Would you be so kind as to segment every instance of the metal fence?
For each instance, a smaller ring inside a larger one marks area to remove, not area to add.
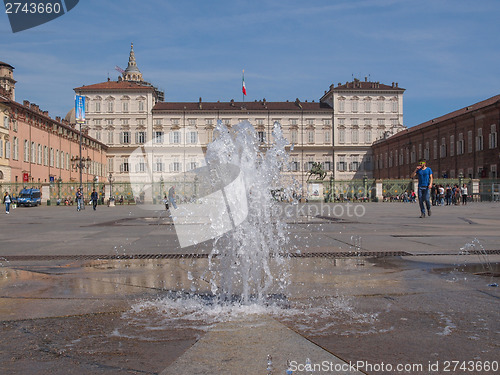
[[[479,188],[480,201],[500,201],[500,179],[485,179],[480,182]]]
[[[373,179],[359,179],[355,180],[334,180],[312,181],[308,183],[322,185],[322,194],[315,198],[327,201],[377,201],[377,182],[379,185],[378,196],[386,200],[394,200],[401,199],[405,192],[411,193],[414,189],[413,180],[384,180],[380,183]],[[133,183],[113,182],[111,186],[111,196],[116,201],[131,204],[148,202],[159,203],[167,195],[171,185],[175,187],[178,202],[187,202],[196,197],[200,187],[196,181],[172,181],[168,180],[151,183]],[[62,204],[74,202],[76,191],[79,186],[78,182],[63,183],[57,181],[49,185],[14,183],[0,183],[0,193],[3,198],[5,191],[16,197],[23,188],[38,188],[42,190],[42,203],[47,204]],[[500,201],[500,179],[479,179],[474,192],[472,179],[435,179],[434,182],[438,185],[449,186],[467,184],[469,194],[475,201]],[[94,188],[98,193],[102,204],[110,198],[110,184],[88,182],[83,184],[83,191],[85,200],[90,202],[90,195]]]
[[[312,181],[308,183],[315,184],[323,184],[323,197],[316,197],[319,199],[323,199],[328,202],[356,201],[371,200],[376,195],[375,184],[375,180],[371,179],[358,179],[354,180],[334,180]]]

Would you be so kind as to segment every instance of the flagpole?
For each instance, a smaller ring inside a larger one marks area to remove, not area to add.
[[[244,104],[245,100],[245,98],[244,100],[245,95],[242,89],[242,100]],[[242,71],[242,79],[244,85],[244,68]]]

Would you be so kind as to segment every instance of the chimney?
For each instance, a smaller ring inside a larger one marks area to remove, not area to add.
[[[341,85],[341,84],[342,83],[338,82],[338,87],[342,86]]]
[[[234,99],[231,99],[230,104],[233,108],[234,106]]]
[[[392,88],[396,87],[395,86],[395,83],[393,81],[392,83]]]
[[[199,97],[199,102],[198,106],[201,111],[202,108],[202,99],[203,98]]]
[[[365,82],[367,82],[367,76],[365,76]]]
[[[49,113],[50,112],[46,111],[41,112],[44,113],[42,114],[46,116],[49,117]]]
[[[24,100],[23,102],[23,106],[28,107],[29,109],[30,103],[28,100]]]
[[[396,88],[398,88],[398,82],[396,82],[395,85]]]
[[[56,116],[55,121],[57,122],[61,122],[61,117],[60,116]]]

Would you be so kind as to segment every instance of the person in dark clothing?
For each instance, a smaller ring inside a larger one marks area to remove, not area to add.
[[[431,202],[432,206],[436,206],[436,204],[438,193],[438,189],[436,185],[437,184],[433,184],[431,190]]]
[[[92,194],[91,192],[91,197],[93,208],[94,212],[95,211],[97,206],[99,197],[98,194],[94,188]]]
[[[83,195],[80,189],[81,188],[78,188],[76,193],[77,211],[80,211],[83,207],[82,202],[83,204]]]

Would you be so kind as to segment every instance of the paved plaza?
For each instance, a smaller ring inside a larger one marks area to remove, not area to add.
[[[318,366],[315,373],[421,374],[470,373],[494,373],[485,369],[499,360],[500,344],[500,289],[494,285],[499,282],[500,242],[500,203],[490,202],[455,206],[433,207],[432,216],[421,220],[417,203],[364,203],[280,205],[280,214],[288,226],[290,241],[282,250],[292,255],[288,260],[290,283],[285,294],[276,296],[276,304],[249,307],[215,306],[209,301],[210,287],[206,279],[207,257],[213,246],[212,241],[186,248],[179,247],[173,222],[162,207],[125,206],[89,208],[77,213],[76,207],[15,208],[9,215],[0,214],[0,315],[2,334],[0,346],[0,374],[284,374],[288,366],[296,374],[302,373],[306,361]],[[469,366],[464,372],[448,371],[456,360]]]

